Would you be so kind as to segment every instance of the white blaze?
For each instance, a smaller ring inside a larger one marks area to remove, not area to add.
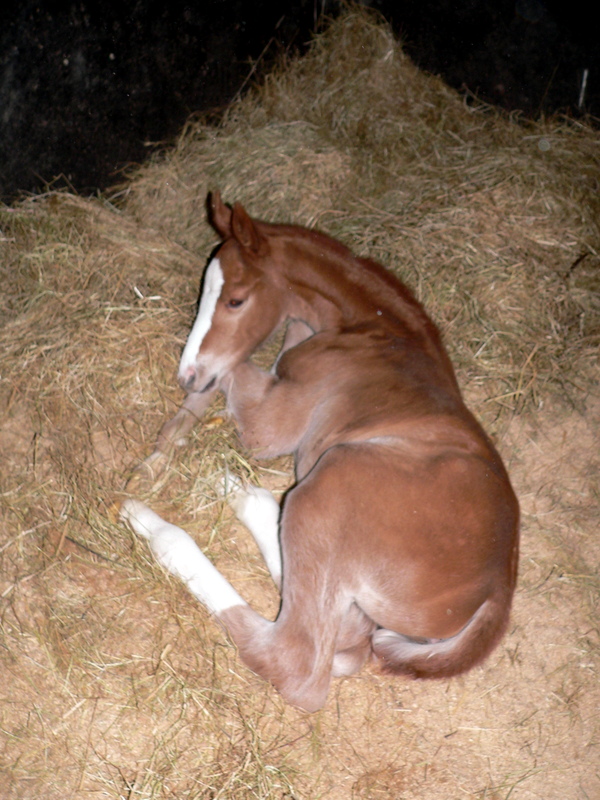
[[[213,258],[209,264],[206,270],[202,295],[197,316],[183,351],[179,369],[179,375],[184,376],[187,370],[194,367],[200,347],[211,326],[218,299],[224,283],[224,277],[218,258]]]

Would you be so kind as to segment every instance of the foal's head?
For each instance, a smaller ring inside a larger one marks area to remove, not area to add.
[[[210,197],[210,211],[211,223],[224,240],[207,267],[204,276],[198,313],[182,355],[178,376],[181,386],[188,392],[205,392],[215,387],[226,374],[243,361],[264,341],[284,318],[273,278],[266,269],[271,260],[268,238],[238,203],[231,209],[224,205],[218,192]]]

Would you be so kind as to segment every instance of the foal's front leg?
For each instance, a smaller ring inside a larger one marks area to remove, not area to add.
[[[183,444],[186,436],[200,420],[212,402],[216,394],[215,390],[206,393],[193,392],[187,395],[182,405],[174,417],[164,423],[159,432],[155,450],[168,453],[175,447]]]
[[[173,449],[183,444],[187,435],[199,421],[215,397],[216,391],[204,393],[190,393],[175,415],[164,423],[159,432],[154,450],[135,470],[127,485],[126,490],[131,493],[139,490],[140,484],[148,483],[153,484],[160,476],[167,466]]]
[[[301,320],[297,319],[293,319],[289,321],[281,349],[271,369],[271,374],[276,374],[278,365],[283,355],[289,350],[305,341],[309,338],[314,335],[314,331],[308,324]]]
[[[308,425],[312,406],[306,401],[305,388],[271,373],[266,373],[251,362],[245,362],[234,369],[223,383],[228,409],[236,421],[240,437],[245,446],[254,452],[257,457],[268,458],[291,453],[296,450]]]

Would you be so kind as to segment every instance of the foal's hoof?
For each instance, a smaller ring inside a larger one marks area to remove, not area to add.
[[[124,491],[119,493],[114,493],[112,501],[107,507],[107,516],[112,523],[117,524],[128,521],[134,509],[138,507],[145,507],[143,503],[131,497]],[[129,487],[132,483],[130,480],[127,485],[129,492]]]
[[[242,517],[248,501],[252,494],[253,486],[246,487],[239,477],[233,475],[228,471],[217,480],[215,487],[217,494],[227,502],[238,518]]]
[[[159,518],[145,504],[138,500],[131,498],[127,498],[121,505],[119,509],[119,520],[127,524],[135,532],[147,538],[151,538],[152,525],[148,523],[154,521],[154,517]]]
[[[270,491],[261,487],[250,484],[245,484],[237,477],[227,472],[219,480],[216,488],[221,497],[224,498],[238,519],[252,531],[265,525],[269,529],[276,528],[280,510],[279,504]]]
[[[165,453],[158,450],[154,452],[140,464],[136,468],[127,482],[124,491],[130,495],[138,495],[146,491],[151,490],[163,473],[168,465],[169,456]]]
[[[215,489],[220,498],[226,499],[229,503],[233,500],[235,496],[245,492],[244,485],[241,480],[226,469],[225,473],[219,477],[215,483]]]
[[[123,510],[130,497],[142,495],[151,491],[168,464],[168,456],[164,453],[157,450],[148,457],[145,461],[138,465],[129,478],[122,492],[115,493],[107,509],[107,515],[111,522],[116,523],[124,519]]]
[[[121,495],[116,495],[108,505],[106,513],[109,520],[114,524],[118,524],[122,520],[121,511],[125,499],[126,499],[124,495],[120,494]]]
[[[215,487],[218,494],[221,498],[225,499],[227,503],[241,521],[245,522],[245,513],[249,505],[255,497],[258,487],[255,487],[250,484],[246,485],[236,476],[226,470],[225,474],[220,477],[217,482]]]

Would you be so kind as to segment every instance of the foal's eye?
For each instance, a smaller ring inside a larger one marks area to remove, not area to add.
[[[236,298],[232,298],[227,302],[227,306],[230,308],[238,308],[244,303],[243,299]]]

